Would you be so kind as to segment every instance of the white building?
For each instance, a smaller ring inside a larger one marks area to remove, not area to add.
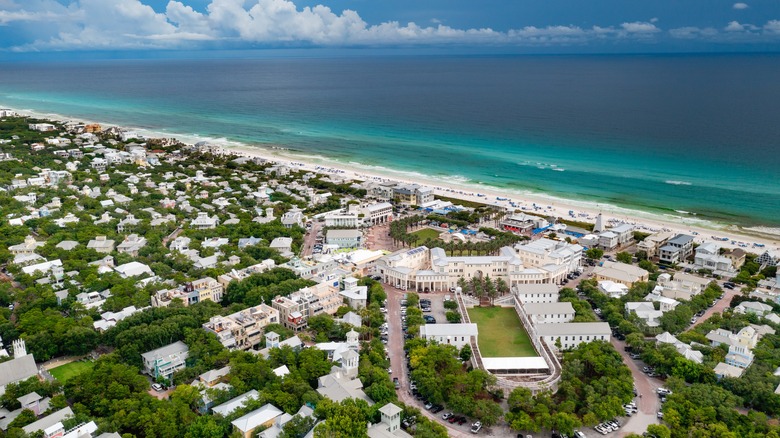
[[[326,238],[326,243],[330,245],[336,245],[340,248],[354,248],[360,246],[362,237],[362,231],[355,229],[332,229],[327,231]]]
[[[453,345],[459,350],[465,345],[469,345],[472,340],[476,340],[478,336],[478,329],[476,324],[470,323],[460,323],[458,324],[426,324],[420,326],[420,335],[423,339],[436,342],[443,345]]]
[[[629,291],[629,288],[625,284],[619,283],[614,282],[609,280],[603,280],[598,282],[598,287],[600,291],[607,295],[611,298],[619,298],[626,295]]]
[[[219,224],[219,219],[216,215],[211,217],[205,212],[199,212],[196,218],[191,221],[190,226],[191,228],[199,230],[216,228]]]
[[[521,284],[512,288],[512,292],[516,295],[520,302],[525,304],[542,303],[554,303],[558,302],[559,296],[559,289],[555,284],[549,283],[544,284]]]
[[[547,342],[548,346],[555,347],[559,341],[562,350],[574,348],[584,342],[589,342],[599,340],[603,340],[609,343],[611,336],[611,330],[608,323],[604,322],[598,322],[586,323],[581,323],[538,324],[535,326],[537,333],[542,341]]]
[[[671,239],[663,246],[659,249],[659,261],[667,263],[676,263],[683,262],[691,256],[693,251],[694,236],[679,234]]]
[[[729,274],[733,273],[734,271],[731,258],[720,255],[721,246],[714,242],[706,242],[697,247],[694,259],[694,267],[698,269],[707,269],[716,273]]]
[[[142,354],[144,372],[154,378],[161,377],[170,379],[173,373],[185,367],[188,354],[188,349],[187,345],[180,341],[165,346]]]
[[[524,304],[524,308],[529,318],[533,324],[548,323],[564,323],[571,322],[575,316],[575,310],[570,302],[555,302],[551,303],[530,303]]]
[[[375,225],[385,223],[391,221],[392,219],[393,208],[391,204],[387,202],[383,202],[365,206],[361,210],[364,216],[363,219],[363,223],[367,225]]]

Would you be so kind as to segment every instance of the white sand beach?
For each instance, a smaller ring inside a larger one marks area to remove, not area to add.
[[[495,187],[467,185],[456,178],[445,179],[372,166],[362,166],[357,163],[347,164],[321,157],[295,154],[283,147],[274,147],[270,145],[252,146],[221,138],[210,138],[152,131],[144,128],[122,127],[128,131],[135,132],[147,138],[176,138],[185,143],[204,141],[222,146],[226,151],[241,155],[256,157],[309,171],[327,174],[336,174],[342,177],[361,180],[389,181],[432,186],[437,195],[487,204],[543,216],[548,216],[593,223],[599,213],[603,214],[606,226],[622,223],[631,223],[640,231],[651,233],[663,230],[695,236],[696,242],[715,241],[724,248],[741,248],[748,252],[761,253],[768,249],[780,249],[780,229],[765,227],[740,228],[734,225],[724,226],[680,212],[680,215],[659,215],[612,205],[557,198],[542,194],[522,193],[506,193]],[[39,118],[61,121],[77,121],[83,123],[100,123],[105,126],[113,126],[100,121],[82,120],[57,114],[14,109],[17,113]]]

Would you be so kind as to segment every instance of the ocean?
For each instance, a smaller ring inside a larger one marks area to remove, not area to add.
[[[475,187],[495,187],[506,191],[566,200],[607,210],[631,209],[663,217],[702,220],[701,224],[780,227],[780,55],[741,55],[478,56],[305,58],[177,60],[125,60],[66,62],[13,62],[0,64],[0,105],[107,123],[189,139],[217,139],[264,148],[274,146],[325,164],[343,163],[392,176],[419,177]]]

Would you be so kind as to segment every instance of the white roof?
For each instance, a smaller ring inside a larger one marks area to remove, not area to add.
[[[608,323],[604,322],[577,322],[575,323],[553,323],[537,324],[536,326],[538,336],[581,335],[608,335],[612,333]]]
[[[237,409],[244,406],[248,400],[257,400],[259,395],[257,390],[252,390],[212,408],[212,412],[220,414],[226,416],[233,412]]]
[[[233,421],[232,424],[243,433],[251,431],[283,414],[283,412],[271,404],[266,404],[260,408],[249,413]]]
[[[152,275],[154,274],[150,267],[142,263],[138,262],[131,262],[113,268],[122,275],[126,277],[132,277],[141,275],[145,273]]]
[[[484,367],[489,370],[503,370],[536,369],[549,369],[548,365],[543,357],[483,357],[482,360]]]
[[[741,376],[744,371],[744,369],[721,362],[715,366],[714,371],[716,375],[720,375],[726,377],[730,377],[737,378]]]
[[[477,324],[471,323],[460,323],[458,324],[426,324],[420,326],[420,333],[422,337],[429,336],[478,336],[478,329]]]
[[[531,315],[540,314],[574,314],[575,310],[570,302],[556,302],[552,303],[531,303],[523,304],[527,314]]]
[[[48,272],[53,266],[62,266],[61,260],[57,259],[55,260],[49,261],[29,266],[23,267],[22,270],[24,273],[30,275],[37,271],[44,273]]]

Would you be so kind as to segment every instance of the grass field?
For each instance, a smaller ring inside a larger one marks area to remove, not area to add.
[[[531,357],[538,356],[532,344],[530,339],[513,308],[493,307],[475,307],[468,310],[470,320],[478,325],[478,341],[479,349],[483,357]]]
[[[65,383],[69,379],[73,377],[89,370],[94,366],[94,362],[90,361],[75,361],[49,370],[52,375],[61,383]]]
[[[417,244],[421,244],[428,239],[438,239],[438,237],[441,232],[430,228],[423,228],[423,229],[410,233],[418,237]]]

